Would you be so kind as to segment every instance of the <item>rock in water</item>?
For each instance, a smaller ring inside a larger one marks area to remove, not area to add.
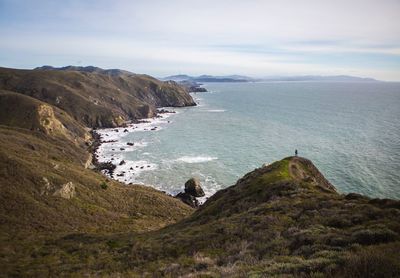
[[[73,198],[76,194],[75,185],[71,182],[67,182],[69,183],[63,184],[61,188],[54,192],[53,196],[63,197],[61,198],[69,199]]]
[[[202,188],[201,189],[200,181],[196,178],[190,178],[185,184],[185,193],[195,197],[201,197],[205,196],[205,194]]]
[[[197,199],[193,196],[185,192],[180,192],[174,197],[179,199],[186,204],[194,208],[198,208],[199,207],[199,203]]]

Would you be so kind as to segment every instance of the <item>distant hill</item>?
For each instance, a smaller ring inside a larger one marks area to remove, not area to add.
[[[251,82],[258,81],[258,79],[255,79],[250,77],[238,75],[219,76],[205,75],[196,76],[182,75],[173,75],[166,77],[162,78],[162,80],[172,80],[178,82],[186,81],[197,82]]]
[[[180,75],[174,75],[162,78],[162,80],[172,80],[178,82],[242,82],[256,82],[261,81],[266,82],[271,81],[308,81],[331,82],[374,82],[379,81],[372,78],[366,78],[350,76],[345,75],[327,76],[310,75],[296,76],[273,76],[258,78],[254,78],[246,76],[238,75],[217,76],[209,75],[191,76],[182,74]]]
[[[303,76],[288,76],[268,77],[262,78],[262,81],[310,81],[331,82],[376,82],[379,81],[372,78],[366,78],[350,76],[345,75],[329,76],[306,75],[305,75]]]

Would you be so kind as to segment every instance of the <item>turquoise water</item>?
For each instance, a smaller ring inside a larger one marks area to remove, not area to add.
[[[216,83],[204,84],[210,93],[199,93],[194,95],[200,105],[196,107],[177,109],[177,113],[152,125],[157,127],[158,131],[139,131],[122,134],[121,142],[103,147],[102,154],[108,158],[112,152],[117,161],[123,159],[130,162],[129,167],[133,167],[134,171],[129,172],[127,165],[117,168],[117,172],[125,169],[126,173],[120,180],[128,182],[140,182],[153,185],[159,189],[174,193],[182,190],[185,181],[193,176],[199,176],[208,195],[213,194],[217,190],[234,184],[241,176],[265,163],[269,163],[294,154],[294,150],[298,149],[299,155],[311,159],[326,177],[342,192],[356,192],[375,197],[400,198],[400,83],[373,83],[278,82],[276,83]],[[116,146],[125,145],[128,141],[137,143],[136,147],[122,151],[110,151]],[[141,171],[135,165],[144,166]]]

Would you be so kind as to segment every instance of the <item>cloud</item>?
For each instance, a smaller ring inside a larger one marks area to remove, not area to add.
[[[0,40],[0,62],[13,66],[12,60],[21,61],[21,57],[27,57],[26,65],[49,61],[53,63],[80,61],[108,67],[122,67],[136,71],[143,70],[151,74],[172,74],[177,71],[191,73],[239,73],[253,75],[286,74],[356,74],[379,78],[400,80],[400,66],[398,57],[400,53],[400,1],[377,1],[372,0],[336,1],[315,0],[293,1],[286,0],[276,1],[259,0],[239,1],[186,1],[172,0],[167,2],[158,0],[152,1],[115,1],[111,4],[107,1],[18,1],[0,0],[0,36],[5,39]],[[336,60],[338,54],[345,58]]]
[[[315,52],[324,53],[355,53],[378,54],[393,55],[400,56],[400,46],[396,47],[388,46],[378,46],[380,47],[372,46],[356,46],[348,45],[350,46],[332,45],[327,45],[323,46],[319,45],[292,45],[288,46],[283,46],[282,49],[288,51],[304,52],[308,52],[317,53]]]

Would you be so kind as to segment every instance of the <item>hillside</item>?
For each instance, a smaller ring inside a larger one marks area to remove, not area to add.
[[[86,113],[91,108],[87,101],[97,93],[98,97],[105,98],[113,92],[100,91],[90,91],[96,82],[117,90],[114,79],[107,79],[109,75],[96,67],[96,73],[88,75],[75,69],[26,71],[0,68],[1,84],[16,91],[0,90],[0,147],[1,215],[2,235],[11,236],[32,232],[67,231],[80,230],[123,231],[122,226],[135,230],[146,230],[162,226],[186,215],[191,209],[175,199],[148,187],[141,186],[127,187],[111,180],[94,171],[87,169],[91,164],[90,144],[94,141],[89,132],[90,122],[85,121],[89,116],[82,119],[80,113]],[[155,107],[172,96],[176,97],[171,104],[182,105],[191,104],[191,97],[179,86],[160,82],[148,76],[134,77],[134,82],[142,82],[142,85],[136,84],[140,89],[151,81],[166,87],[157,92],[164,95],[156,100],[152,94],[158,91],[140,91],[145,94],[140,102],[149,107]],[[105,117],[114,112],[113,103],[105,102],[101,104],[92,104],[101,107],[97,111],[104,112]],[[127,89],[123,96],[136,101],[135,95],[137,91]],[[132,115],[140,115],[141,107],[131,106],[127,103],[127,107],[132,111]],[[79,83],[83,90],[73,89],[72,83]],[[126,78],[126,72],[122,71],[118,78]],[[150,103],[143,101],[153,99]],[[169,211],[163,208],[172,207]]]
[[[220,191],[213,196],[193,215],[177,224],[166,228],[148,237],[133,247],[131,259],[140,260],[144,255],[148,259],[140,261],[148,267],[152,265],[151,260],[157,261],[160,273],[170,273],[174,276],[194,271],[201,273],[212,273],[216,276],[221,275],[246,276],[250,273],[256,277],[268,277],[276,275],[317,276],[322,274],[335,276],[369,277],[365,271],[388,271],[382,277],[393,277],[400,272],[399,254],[390,254],[390,250],[396,250],[400,245],[400,201],[372,199],[356,194],[340,195],[309,160],[297,157],[290,157],[249,173],[239,180],[235,185]],[[391,269],[385,270],[377,264],[388,265],[392,263]],[[152,246],[151,251],[142,251],[143,246]],[[363,269],[363,263],[371,264],[371,269]],[[361,271],[360,276],[355,275],[352,271]],[[162,249],[156,247],[162,243]],[[370,257],[358,258],[365,255]]]
[[[0,90],[0,125],[3,125],[23,128],[34,131],[41,131],[48,134],[73,141],[79,144],[84,144],[90,140],[90,134],[85,127],[74,120],[73,118],[63,111],[53,106],[28,96],[8,91]]]
[[[87,128],[73,119],[68,113],[50,104],[20,93],[0,90],[0,198],[1,232],[2,238],[18,238],[31,235],[53,232],[67,233],[74,231],[129,231],[154,229],[175,221],[192,212],[190,208],[175,199],[149,187],[141,186],[128,187],[117,182],[109,180],[101,174],[87,168],[91,163],[91,154],[88,149],[93,140]]]
[[[71,142],[38,131],[0,126],[0,258],[1,276],[18,275],[20,269],[30,264],[35,252],[55,239],[76,233],[84,233],[100,235],[125,232],[142,232],[156,229],[175,222],[191,213],[192,209],[181,202],[149,187],[137,185],[130,187],[108,179],[102,175],[91,170],[85,169],[83,165],[88,154]],[[53,263],[42,261],[45,265]],[[34,276],[41,276],[37,272]]]
[[[137,234],[130,232],[114,234],[80,233],[55,238],[45,243],[36,240],[34,250],[17,259],[15,266],[9,268],[10,273],[22,273],[32,275],[65,274],[85,275],[92,274],[160,277],[164,276],[173,277],[191,275],[190,277],[246,277],[250,275],[256,277],[396,277],[400,270],[400,255],[396,251],[400,246],[400,201],[372,199],[356,194],[340,195],[308,159],[291,157],[258,169],[246,175],[233,186],[218,192],[193,214],[177,223],[156,231]]]
[[[81,124],[90,127],[113,127],[121,125],[126,121],[150,117],[155,115],[157,107],[174,106],[178,107],[195,105],[194,101],[185,89],[174,82],[163,82],[146,75],[139,75],[121,71],[117,74],[111,74],[107,71],[99,69],[92,71],[87,71],[76,68],[60,70],[49,68],[33,70],[23,70],[0,68],[0,89],[11,91],[29,96],[57,107],[65,111]]]
[[[95,92],[89,91],[99,79],[104,81],[101,85],[117,90],[115,84],[103,73],[86,76],[82,73],[66,71],[28,71],[0,69],[2,86],[16,91],[0,90],[0,257],[1,277],[16,274],[12,269],[21,267],[30,263],[32,252],[47,241],[75,233],[94,233],[98,235],[126,232],[142,232],[156,229],[175,222],[191,213],[192,209],[176,199],[149,187],[139,185],[127,186],[107,178],[98,172],[88,169],[91,163],[90,147],[93,141],[89,131],[92,122],[86,120],[99,116],[94,113],[105,113],[100,117],[107,117],[111,114],[118,115],[112,102],[92,105],[89,100],[94,94],[105,99],[110,92],[104,91]],[[153,109],[165,99],[176,97],[175,105],[191,104],[191,98],[182,88],[167,84],[160,83],[165,89],[157,92],[164,95],[157,100],[151,94],[157,91],[141,91],[145,95],[140,101],[128,95],[128,89],[122,96]],[[127,106],[132,112],[132,116],[143,117],[138,106],[129,106],[128,102]],[[150,76],[138,77],[137,81],[152,85],[153,80]],[[78,82],[88,90],[74,89],[71,83]],[[148,98],[154,99],[149,105],[144,101]],[[87,117],[82,118],[82,113],[86,113]],[[94,105],[100,106],[92,111]],[[24,263],[18,258],[25,258]]]

